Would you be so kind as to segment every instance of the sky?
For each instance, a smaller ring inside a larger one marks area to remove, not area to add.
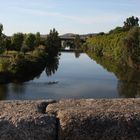
[[[84,34],[88,33],[107,32],[117,26],[123,26],[123,23],[127,17],[133,16],[140,17],[140,0],[0,0],[0,23],[2,23],[4,27],[4,31],[3,32],[7,35],[11,35],[17,32],[22,32],[26,33],[33,32],[31,33],[39,32],[42,34],[48,34],[50,29],[55,28],[60,34],[71,33]]]

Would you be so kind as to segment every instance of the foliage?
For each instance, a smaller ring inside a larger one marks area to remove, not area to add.
[[[4,40],[2,39],[0,39],[0,54],[1,54],[5,51]]]
[[[13,50],[20,51],[23,43],[24,38],[24,34],[22,33],[15,33],[11,38],[12,48]]]
[[[125,31],[124,28],[120,27],[116,27],[116,28],[110,31],[109,34],[111,34],[114,33],[112,34],[120,33]]]
[[[40,74],[40,72],[44,70],[46,65],[46,59],[48,59],[48,67],[45,69],[48,70],[48,73],[54,72],[58,67],[57,62],[58,62],[57,59],[56,59],[61,46],[61,42],[58,33],[55,29],[51,30],[50,33],[46,39],[42,38],[41,37],[39,32],[38,31],[35,35],[30,33],[28,34],[16,33],[12,35],[14,36],[8,37],[2,34],[3,28],[3,27],[0,23],[0,52],[2,53],[0,57],[0,72],[3,76],[5,80],[1,80],[5,82],[8,80],[9,83],[9,81],[16,82],[19,78],[22,82],[27,77],[31,78],[35,77],[32,75],[36,75]],[[56,61],[56,63],[51,67],[49,61],[52,60]]]
[[[0,22],[0,37],[1,37],[3,29],[3,26]]]
[[[99,35],[105,35],[105,33],[104,32],[100,32],[100,33],[97,34]]]
[[[34,34],[30,33],[28,34],[26,34],[24,40],[23,45],[24,47],[28,47],[30,49],[28,50],[33,50],[35,46],[35,44],[36,38]]]
[[[124,28],[126,29],[130,29],[135,26],[139,27],[137,26],[139,26],[139,22],[138,24],[139,20],[137,16],[136,19],[133,15],[132,17],[127,18],[125,22],[124,23]]]
[[[139,39],[140,35],[140,32],[138,27],[133,27],[129,32],[125,38],[123,39],[122,46],[122,57],[123,61],[127,63],[129,65],[140,64],[140,37]]]
[[[83,46],[83,49],[88,52],[90,52],[96,54],[96,56],[108,58],[124,65],[127,65],[131,67],[140,68],[140,30],[138,26],[138,19],[133,17],[127,19],[126,26],[129,27],[129,30],[126,30],[126,28],[118,27],[113,30],[111,30],[108,34],[100,35],[95,36],[91,38],[88,38],[86,42]]]
[[[25,55],[29,50],[29,47],[25,45],[24,44],[21,48],[21,53],[22,51]]]
[[[51,30],[49,35],[48,35],[46,39],[42,38],[41,37],[40,33],[38,32],[35,34],[30,33],[28,34],[18,33],[12,34],[14,35],[10,37],[6,37],[6,36],[2,34],[3,29],[3,25],[1,23],[0,26],[0,53],[2,53],[6,50],[8,54],[9,49],[10,50],[14,50],[20,53],[20,52],[24,52],[22,53],[26,54],[26,52],[32,51],[36,50],[35,51],[37,55],[37,50],[39,50],[38,54],[40,54],[40,50],[40,46],[42,45],[46,46],[45,49],[47,53],[51,56],[56,56],[60,49],[61,45],[61,41],[58,35],[58,33],[55,29]],[[39,49],[35,49],[38,48],[39,48]],[[44,47],[43,48],[44,50]]]
[[[8,72],[10,63],[10,60],[7,58],[0,58],[0,73],[1,71]]]
[[[74,45],[76,49],[80,48],[81,46],[81,40],[79,35],[76,35],[74,42]]]
[[[91,38],[87,39],[86,43],[83,45],[86,46],[86,50],[90,51],[94,53],[98,56],[104,56],[110,58],[114,58],[112,59],[119,60],[121,58],[120,45],[121,42],[124,37],[126,36],[127,32],[121,32],[123,33],[108,34],[96,36]]]
[[[6,37],[4,41],[5,44],[5,48],[7,51],[11,49],[11,38],[10,37]]]
[[[36,38],[35,42],[35,46],[38,47],[41,43],[41,37],[39,32],[37,32],[35,36],[35,40]]]
[[[44,52],[45,51],[39,48],[37,48],[32,52],[32,56],[37,57],[42,57],[46,56],[46,53]]]
[[[46,45],[46,49],[45,49],[47,53],[51,56],[56,56],[58,53],[61,47],[61,43],[60,39],[58,35],[58,32],[54,29],[52,30],[50,30],[50,32],[48,36],[47,37]]]
[[[132,67],[135,65],[139,65],[140,63],[140,45],[139,47],[140,41],[140,37],[139,32],[140,32],[138,28],[136,26],[129,31],[125,31],[125,32],[108,34],[87,39],[86,43],[84,44],[86,47],[86,51],[88,51],[96,54],[96,55],[101,57],[102,56],[112,59],[116,60],[119,64],[120,63],[131,66]]]
[[[4,52],[4,39],[5,37],[2,32],[3,30],[3,26],[0,22],[0,54]]]
[[[12,74],[16,74],[21,75],[26,73],[27,74],[26,72],[31,71],[29,72],[34,71],[33,68],[39,69],[36,67],[40,67],[40,66],[42,62],[44,66],[46,55],[44,52],[40,52],[40,53],[37,54],[39,55],[30,54],[32,55],[25,55],[22,53],[18,53],[13,55],[13,57],[1,57],[0,60],[0,72],[8,72]]]

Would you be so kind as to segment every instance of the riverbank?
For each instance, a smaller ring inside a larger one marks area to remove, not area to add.
[[[83,50],[88,53],[92,53],[96,55],[98,57],[102,57],[109,60],[110,61],[114,61],[120,65],[130,67],[134,69],[140,69],[140,57],[139,59],[140,49],[140,28],[138,27],[134,27],[129,30],[123,30],[123,28],[119,28],[122,30],[115,29],[106,34],[103,34],[92,37],[87,39],[85,44],[83,46]]]
[[[136,140],[140,139],[140,99],[111,99],[113,100],[105,99],[96,100],[92,99],[88,99],[86,100],[83,99],[79,100],[67,100],[53,101],[49,100],[37,101],[4,101],[0,102],[0,140],[13,140],[18,139],[22,140],[26,139],[35,140],[46,140],[44,139],[53,140],[113,140]]]
[[[18,53],[14,54],[13,54],[9,57],[1,57],[0,60],[0,84],[3,84],[11,82],[23,82],[34,78],[34,77],[39,75],[44,69],[46,65],[47,58],[47,54],[45,53],[41,50],[35,50],[35,51],[29,54]]]

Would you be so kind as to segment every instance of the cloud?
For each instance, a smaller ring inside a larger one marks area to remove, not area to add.
[[[103,22],[106,23],[110,22],[111,19],[111,22],[116,22],[123,17],[121,16],[123,15],[111,13],[104,13],[104,14],[101,12],[98,13],[98,16],[95,14],[91,16],[86,16],[78,15],[80,16],[67,15],[57,12],[51,12],[48,10],[33,9],[29,8],[20,7],[12,6],[11,8],[14,10],[16,10],[21,13],[29,15],[30,13],[30,15],[39,16],[43,16],[52,17],[64,20],[68,20],[79,23],[84,24],[92,24],[99,23]]]
[[[116,26],[122,26],[124,20],[128,17],[133,15],[136,16],[140,17],[139,7],[139,0],[131,0],[127,2],[129,0],[120,1],[122,0],[115,1],[117,0],[102,0],[98,1],[96,0],[94,1],[88,0],[88,2],[84,0],[71,0],[73,1],[65,0],[60,0],[62,1],[54,0],[16,0],[8,1],[10,0],[5,0],[1,2],[0,17],[1,22],[2,22],[7,25],[7,28],[9,26],[8,30],[13,31],[11,30],[15,30],[18,31],[19,29],[28,32],[34,32],[37,30],[39,30],[43,32],[47,31],[50,28],[55,27],[60,30],[61,33],[70,32],[80,32],[78,33],[94,32],[107,31]],[[11,23],[13,27],[11,29]],[[24,22],[27,21],[29,22]]]
[[[47,3],[43,5],[43,1],[41,0],[30,0],[26,5],[25,1],[26,0],[18,0],[20,1],[16,1],[16,3],[12,4],[11,2],[8,8],[12,9],[12,11],[17,11],[14,13],[20,13],[20,14],[36,16],[41,16],[44,18],[50,17],[56,19],[57,19],[68,22],[67,21],[78,23],[81,24],[89,25],[101,23],[107,24],[105,23],[115,23],[122,20],[130,15],[134,15],[138,16],[135,14],[130,14],[133,12],[124,11],[126,10],[119,12],[120,11],[116,12],[115,10],[111,9],[111,11],[107,9],[103,9],[106,11],[102,11],[102,9],[97,9],[93,7],[94,8],[94,12],[93,14],[93,10],[90,14],[82,14],[83,12],[78,13],[79,15],[72,14],[67,14],[64,12],[63,11],[59,12],[53,12],[59,9],[58,8],[58,7],[62,7],[61,3],[57,3],[51,2],[48,0],[44,1]],[[108,4],[112,5],[116,4],[116,1],[114,0],[109,0],[105,1],[106,0],[102,1],[107,3],[104,3],[108,5]],[[123,5],[124,8],[124,5],[128,5],[132,4],[132,2],[128,3],[124,2],[120,3],[117,2],[117,4]],[[98,3],[102,3],[100,0]],[[136,1],[138,0],[133,0]],[[24,2],[25,4],[23,4]],[[86,13],[86,10],[85,12]]]

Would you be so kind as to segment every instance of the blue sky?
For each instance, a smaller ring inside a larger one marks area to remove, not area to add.
[[[4,34],[10,35],[16,32],[32,32],[34,33],[38,31],[43,34],[47,34],[51,28],[56,28],[60,34],[69,33],[80,33],[78,34],[91,33],[99,32],[103,31],[106,32],[113,28],[117,26],[122,26],[125,19],[130,16],[134,15],[140,18],[140,0],[0,0],[0,21],[4,26]]]

